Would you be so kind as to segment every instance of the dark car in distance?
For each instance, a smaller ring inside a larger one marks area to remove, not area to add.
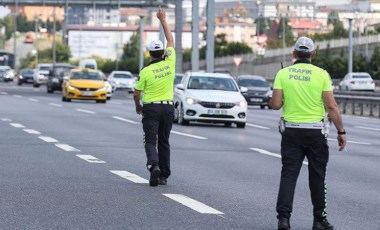
[[[250,105],[259,105],[261,109],[263,109],[267,106],[269,110],[270,108],[269,102],[272,96],[272,90],[268,83],[268,82],[264,77],[255,75],[241,75],[237,77],[237,84],[241,87],[246,87],[249,91],[243,94],[249,106]]]
[[[18,85],[22,85],[24,83],[33,83],[33,79],[34,71],[36,70],[32,69],[23,69],[19,72],[18,77]]]
[[[46,84],[47,88],[47,93],[54,93],[54,91],[62,91],[62,87],[63,79],[64,77],[69,75],[71,69],[73,69],[77,67],[75,66],[70,64],[62,63],[57,63],[52,65],[51,70],[50,68],[48,79]]]

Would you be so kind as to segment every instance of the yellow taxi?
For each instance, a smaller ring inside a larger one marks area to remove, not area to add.
[[[102,77],[97,70],[87,69],[72,69],[69,76],[64,78],[62,85],[62,101],[69,102],[73,99],[76,100],[94,100],[98,103],[106,103],[107,99],[107,88],[104,81]]]

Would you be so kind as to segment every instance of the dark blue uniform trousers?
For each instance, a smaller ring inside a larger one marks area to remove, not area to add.
[[[326,168],[329,157],[329,153],[327,141],[320,129],[310,129],[286,128],[285,132],[282,135],[281,147],[282,165],[281,178],[276,210],[278,214],[277,218],[290,218],[293,206],[293,201],[296,184],[305,155],[308,160],[309,182],[309,186],[311,193],[311,198],[313,206],[313,215],[315,220],[322,220],[326,218],[326,186],[325,184]]]
[[[174,114],[174,110],[173,105],[167,104],[143,104],[143,116],[142,120],[144,135],[144,145],[147,158],[147,166],[153,166],[158,165],[161,171],[161,176],[167,178],[171,175],[170,164],[170,149],[169,138],[172,127],[173,120]]]

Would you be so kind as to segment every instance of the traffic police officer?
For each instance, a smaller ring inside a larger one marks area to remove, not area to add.
[[[309,179],[309,185],[313,207],[313,230],[332,230],[334,227],[327,221],[326,204],[326,186],[325,182],[326,168],[329,157],[329,149],[323,127],[323,120],[325,116],[325,108],[335,126],[338,132],[337,138],[340,151],[344,149],[346,144],[346,140],[345,131],[339,109],[334,98],[332,84],[329,74],[324,70],[311,64],[311,60],[316,54],[313,41],[309,38],[305,37],[301,37],[296,41],[292,57],[296,60],[293,65],[283,69],[278,72],[275,78],[273,95],[270,104],[272,108],[277,110],[283,107],[283,119],[280,124],[282,136],[281,147],[282,165],[281,178],[276,208],[278,221],[278,229],[285,230],[290,229],[289,221],[292,210],[294,194],[296,183],[305,155],[308,159]]]
[[[174,41],[170,30],[166,20],[166,12],[160,7],[157,13],[157,17],[160,21],[162,25],[167,42],[167,47],[165,51],[162,41],[157,40],[151,42],[148,47],[151,59],[150,63],[142,69],[139,75],[139,79],[135,87],[134,98],[137,114],[143,114],[142,120],[144,135],[144,145],[147,158],[147,167],[150,172],[150,178],[149,182],[150,186],[157,186],[158,184],[167,185],[167,178],[171,175],[170,164],[170,150],[169,137],[172,127],[174,113],[173,100],[173,92],[175,73],[175,58]],[[142,99],[142,105],[139,99]],[[144,95],[141,96],[142,90]]]

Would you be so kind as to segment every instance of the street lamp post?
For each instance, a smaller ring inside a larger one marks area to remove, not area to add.
[[[14,31],[13,40],[14,44],[13,46],[14,52],[13,50],[14,56],[14,62],[13,60],[14,65],[14,69],[16,69],[16,64],[17,66],[16,60],[17,62],[17,41],[16,37],[17,31],[17,22],[18,6],[18,0],[15,0],[15,4],[14,21]]]
[[[142,15],[140,15],[140,23],[139,34],[140,38],[139,49],[139,70],[140,72],[143,67],[144,61],[144,49],[143,51],[144,45],[143,45],[144,43],[143,33],[144,29],[144,21],[143,23],[144,16]]]
[[[36,47],[35,51],[36,50],[35,54],[36,60],[36,67],[38,64],[38,47],[39,45],[38,36],[39,38],[38,33],[38,22],[39,18],[36,14],[34,18],[35,20],[35,41],[34,39]]]

